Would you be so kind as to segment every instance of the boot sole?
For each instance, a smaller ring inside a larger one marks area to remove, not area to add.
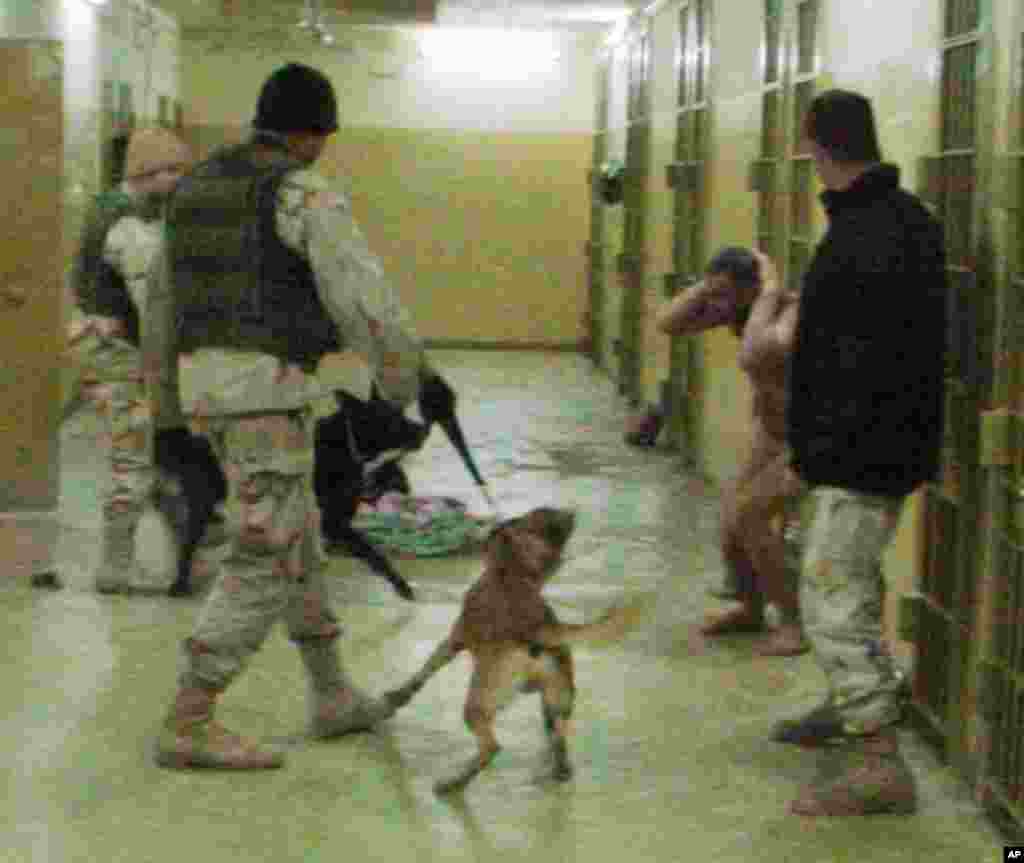
[[[792,814],[808,817],[844,817],[882,815],[911,815],[916,813],[918,809],[916,800],[904,800],[885,804],[877,803],[868,806],[860,807],[855,804],[846,805],[838,804],[831,806],[826,802],[820,801],[804,804],[799,801],[795,801],[789,806]]]
[[[170,753],[158,751],[155,756],[155,762],[158,766],[171,769],[186,770],[190,769],[207,770],[240,770],[263,769],[276,769],[284,766],[284,759],[263,763],[256,763],[242,764],[219,761],[215,759],[197,757],[180,753]]]

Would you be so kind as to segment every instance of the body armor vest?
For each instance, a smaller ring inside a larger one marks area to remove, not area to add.
[[[71,279],[80,309],[85,315],[97,315],[118,319],[124,326],[124,338],[135,346],[139,345],[139,315],[125,281],[119,272],[103,258],[107,235],[112,228],[122,217],[140,214],[135,201],[124,192],[113,190],[96,196],[84,228],[80,248],[75,258]]]
[[[185,176],[171,197],[167,213],[167,258],[177,302],[180,350],[185,354],[204,347],[236,348],[260,351],[313,370],[323,354],[340,349],[336,328],[319,299],[310,265],[281,241],[275,228],[277,193],[286,174],[303,166],[280,151],[271,153],[250,143],[219,151]]]

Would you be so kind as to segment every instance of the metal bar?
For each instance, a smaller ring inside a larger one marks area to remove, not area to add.
[[[971,32],[953,37],[945,37],[942,41],[941,49],[945,52],[967,45],[980,43],[982,39],[982,34],[978,29]]]

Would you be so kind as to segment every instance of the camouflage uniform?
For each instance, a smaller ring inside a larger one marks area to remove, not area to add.
[[[225,346],[201,347],[191,353],[191,377],[198,382],[192,411],[222,458],[232,491],[232,547],[186,646],[181,688],[158,745],[157,761],[164,766],[209,765],[239,767],[279,766],[282,758],[228,732],[212,721],[212,700],[238,675],[262,644],[272,624],[282,617],[302,656],[312,684],[313,731],[321,737],[367,728],[391,711],[357,691],[342,670],[335,643],[340,631],[318,568],[312,565],[320,553],[319,515],[312,486],[314,450],[312,402],[330,394],[305,367],[262,351]],[[404,311],[352,217],[348,200],[311,169],[295,169],[284,173],[274,200],[273,229],[278,240],[311,269],[318,301],[337,334],[336,348],[354,349],[368,361],[382,396],[402,407],[417,396],[425,358]],[[156,430],[184,425],[177,375],[180,330],[195,330],[177,317],[183,290],[173,276],[174,239],[169,239],[167,254],[151,290],[145,338],[147,373],[154,391]],[[168,238],[175,229],[173,199]],[[310,339],[317,321],[309,321]]]
[[[144,308],[148,273],[160,245],[162,225],[157,214],[143,212],[125,191],[116,191],[100,196],[93,218],[99,221],[91,229],[96,230],[115,217],[103,237],[99,260],[86,260],[96,253],[88,231],[72,278],[83,312],[72,351],[77,380],[66,386],[65,407],[77,399],[80,387],[91,386],[105,425],[105,441],[109,454],[110,471],[103,493],[103,545],[101,565],[96,575],[96,587],[104,592],[141,587],[142,575],[135,558],[135,531],[153,484],[153,470],[147,451],[148,405],[144,396],[138,341],[138,313]],[[123,282],[122,307],[114,308],[99,297],[95,282],[105,268]]]
[[[806,630],[818,661],[826,675],[828,687],[827,702],[842,723],[842,733],[849,735],[866,735],[899,721],[901,710],[901,680],[883,639],[882,617],[885,595],[885,583],[880,560],[896,529],[904,498],[873,495],[838,488],[820,487],[813,490],[815,514],[808,536],[801,582],[801,600]]]

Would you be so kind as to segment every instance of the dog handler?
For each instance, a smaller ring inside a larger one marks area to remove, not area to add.
[[[266,768],[282,765],[281,754],[227,731],[213,719],[215,701],[260,648],[273,623],[282,618],[301,655],[311,683],[312,733],[323,738],[368,729],[393,712],[389,706],[358,691],[342,668],[336,643],[340,630],[318,571],[311,564],[319,552],[319,517],[312,486],[314,451],[312,401],[325,396],[312,373],[325,353],[352,348],[368,361],[382,396],[401,408],[417,397],[426,366],[422,345],[409,326],[405,313],[353,219],[347,199],[310,168],[338,127],[335,91],[326,77],[306,65],[290,64],[274,71],[260,90],[252,137],[243,144],[218,150],[186,176],[168,205],[166,255],[155,277],[144,340],[147,381],[153,389],[156,437],[180,434],[185,425],[177,377],[178,355],[192,354],[196,380],[212,382],[199,393],[196,411],[224,461],[237,518],[230,552],[185,645],[180,685],[157,743],[156,761],[166,767]],[[240,370],[224,383],[215,383],[226,367]]]

